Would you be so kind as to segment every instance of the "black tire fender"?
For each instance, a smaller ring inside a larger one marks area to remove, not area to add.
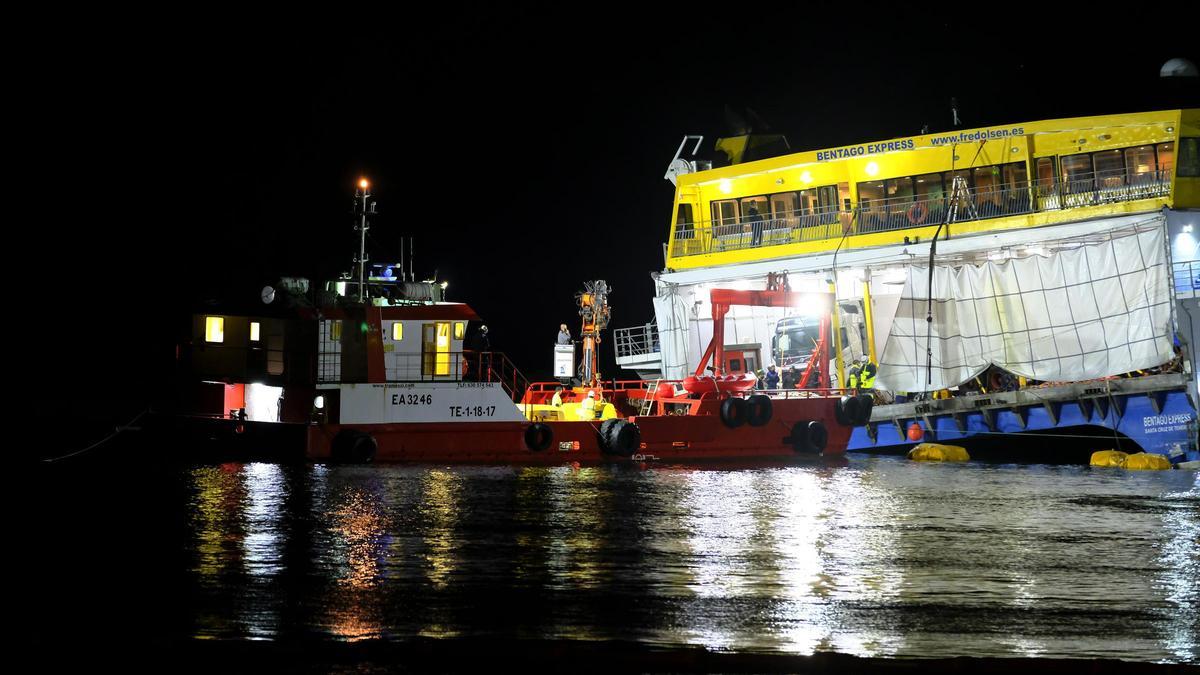
[[[355,464],[370,463],[375,458],[378,448],[377,441],[368,433],[352,429],[342,429],[335,437],[331,445],[331,456],[334,461],[340,463]]]
[[[739,397],[731,397],[722,401],[720,408],[720,417],[722,422],[729,428],[736,428],[742,426],[747,420],[747,405],[746,400]]]
[[[527,427],[524,434],[524,441],[527,448],[532,451],[537,452],[546,450],[553,443],[553,430],[547,425],[540,422],[536,422]]]
[[[758,394],[749,398],[747,406],[748,407],[747,420],[750,426],[759,427],[766,425],[772,419],[773,409],[773,405],[769,396],[762,394]]]
[[[602,438],[605,451],[611,454],[622,456],[631,456],[639,449],[641,444],[640,429],[637,425],[626,420],[615,420],[614,424],[610,427],[607,435]]]

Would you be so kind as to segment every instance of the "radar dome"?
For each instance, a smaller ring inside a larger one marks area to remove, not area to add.
[[[1190,77],[1192,78],[1200,76],[1200,72],[1195,64],[1189,60],[1184,58],[1172,58],[1162,65],[1160,72],[1160,77]]]

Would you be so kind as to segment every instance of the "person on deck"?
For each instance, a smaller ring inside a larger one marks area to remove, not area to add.
[[[596,395],[594,390],[589,390],[586,398],[580,403],[579,410],[579,418],[585,420],[590,420],[595,418],[596,402]]]
[[[765,379],[766,381],[766,389],[771,390],[779,389],[780,377],[775,365],[769,366]]]
[[[751,204],[747,219],[751,225],[752,239],[752,246],[756,247],[761,245],[763,237],[764,225],[763,217],[758,212],[756,204]]]
[[[563,386],[558,386],[555,390],[554,394],[552,398],[551,404],[556,407],[561,407],[563,402],[562,399]]]

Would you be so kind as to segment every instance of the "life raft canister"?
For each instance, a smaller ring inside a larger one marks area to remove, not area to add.
[[[923,222],[928,215],[928,208],[923,201],[915,201],[910,207],[907,212],[907,217],[910,223],[915,225]]]
[[[524,441],[526,446],[532,451],[539,452],[548,448],[551,444],[553,440],[553,431],[548,425],[538,422],[532,424],[526,428],[524,435]]]

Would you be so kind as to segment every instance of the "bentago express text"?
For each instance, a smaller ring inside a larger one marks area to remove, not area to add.
[[[905,139],[820,151],[816,153],[816,161],[829,161],[896,151],[914,150],[916,146],[914,139]],[[1011,129],[985,130],[969,132],[962,132],[953,135],[930,137],[931,145],[936,146],[980,140],[990,140],[1024,135],[1023,127],[1015,127]]]

